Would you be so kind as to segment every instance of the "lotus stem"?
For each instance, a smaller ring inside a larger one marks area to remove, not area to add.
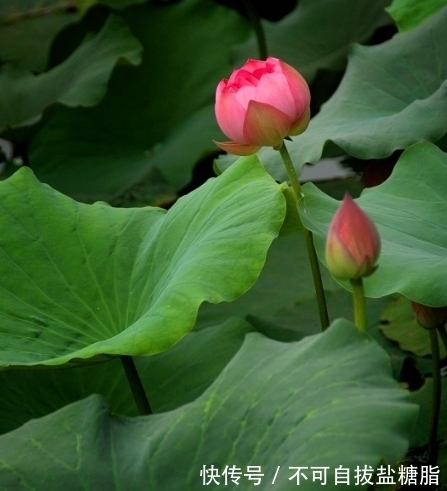
[[[440,335],[442,341],[446,350],[447,350],[447,333],[445,325],[445,322],[442,322],[437,328],[438,331]]]
[[[125,355],[120,356],[120,357],[132,394],[139,413],[141,416],[145,415],[152,414],[152,410],[143,385],[132,357]]]
[[[429,461],[432,465],[436,465],[438,454],[438,430],[440,414],[441,400],[441,385],[440,362],[440,356],[439,343],[437,329],[429,329],[430,341],[431,345],[432,361],[433,390],[432,399],[432,405],[430,419],[428,451]]]
[[[244,6],[247,14],[254,29],[257,41],[258,47],[259,58],[263,60],[267,59],[268,53],[266,38],[265,33],[259,15],[255,6],[252,0],[243,0]]]
[[[303,230],[305,238],[308,256],[310,265],[317,299],[320,322],[323,331],[327,329],[329,325],[329,319],[326,299],[321,274],[319,263],[314,244],[312,233],[303,225]],[[278,149],[284,164],[296,197],[297,202],[303,197],[300,184],[294,167],[290,155],[284,142]]]
[[[354,317],[354,322],[356,326],[359,331],[366,331],[367,327],[366,304],[365,298],[362,278],[355,279],[350,280],[353,287],[353,295]]]

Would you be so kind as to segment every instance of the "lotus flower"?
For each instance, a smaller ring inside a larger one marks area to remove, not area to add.
[[[379,234],[375,225],[348,194],[346,194],[342,203],[332,219],[326,241],[326,260],[329,271],[335,277],[341,279],[356,279],[368,276],[377,269],[376,263],[380,253],[381,243]]]
[[[308,86],[304,79],[293,67],[274,57],[268,57],[266,61],[249,59],[242,68],[233,71],[229,79],[222,80],[217,86],[216,93],[215,113],[218,124],[225,135],[233,141],[215,142],[219,147],[228,152],[238,155],[248,155],[254,153],[264,146],[281,147],[284,137],[297,135],[303,132],[308,125],[310,117],[310,94]]]

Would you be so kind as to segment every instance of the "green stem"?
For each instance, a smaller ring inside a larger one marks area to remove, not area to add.
[[[329,318],[326,300],[319,263],[316,253],[312,234],[303,224],[303,229],[305,238],[309,261],[311,268],[318,306],[321,327],[324,331],[329,325]],[[294,191],[297,202],[303,197],[300,184],[290,156],[284,141],[279,150],[281,156]]]
[[[257,41],[258,46],[259,58],[265,60],[267,57],[268,52],[267,47],[266,39],[264,30],[262,26],[261,21],[256,8],[251,0],[243,0],[244,5],[245,9],[254,29]]]
[[[352,279],[350,280],[353,287],[353,294],[354,316],[354,321],[356,326],[359,331],[366,331],[367,327],[366,306],[362,277],[357,279]]]
[[[437,328],[438,331],[440,335],[442,341],[446,350],[447,350],[447,333],[445,325],[445,323],[441,323]]]
[[[301,187],[298,178],[289,153],[286,146],[284,141],[279,149],[279,151],[284,164],[291,183],[293,189],[298,202],[302,198]]]
[[[438,454],[438,430],[440,413],[441,399],[441,386],[440,363],[439,341],[438,338],[437,329],[429,329],[432,356],[433,388],[431,414],[430,418],[429,439],[428,448],[430,465],[436,465]]]
[[[329,319],[327,305],[318,258],[317,257],[312,234],[308,229],[304,227],[304,232],[308,254],[310,264],[313,278],[317,301],[321,326],[323,331],[329,327]]]
[[[123,355],[120,358],[135,402],[140,415],[144,415],[153,414],[146,394],[142,383],[135,365],[133,358],[131,356]]]

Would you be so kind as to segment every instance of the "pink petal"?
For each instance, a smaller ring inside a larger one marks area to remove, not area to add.
[[[304,113],[301,115],[297,122],[295,122],[292,126],[289,131],[289,135],[287,136],[295,136],[300,134],[303,133],[306,129],[309,123],[310,119],[310,108],[311,107],[307,106]]]
[[[239,103],[236,96],[238,92],[232,92],[225,82],[226,81],[222,81],[217,85],[216,95],[215,114],[219,126],[225,135],[233,140],[243,143],[248,143],[245,139],[243,131],[243,126],[246,112],[246,108]]]
[[[279,58],[274,57],[270,56],[264,61],[270,65],[274,65],[274,66],[278,67],[280,66],[280,62]]]
[[[250,101],[246,115],[244,125],[244,131],[245,141],[262,146],[277,146],[281,144],[284,137],[288,135],[290,124],[290,120],[288,116],[273,106],[255,101]]]
[[[251,100],[255,100],[256,94],[256,90],[257,90],[255,86],[247,85],[246,86],[240,87],[240,88],[235,95],[235,97],[237,101],[240,105],[246,109],[248,108],[249,103]]]
[[[371,220],[355,202],[349,194],[346,194],[340,207],[341,211],[339,215],[341,217],[338,222],[338,231],[340,239],[349,249],[355,260],[360,262],[366,257],[373,258],[377,257],[380,251],[380,238],[376,227]]]
[[[256,94],[254,98],[256,101],[272,105],[273,106],[289,116],[289,127],[304,110],[301,106],[298,113],[296,107],[294,98],[291,92],[289,84],[286,77],[282,74],[278,73],[271,73],[263,75],[256,89]]]
[[[286,78],[298,113],[302,113],[305,107],[309,105],[311,98],[309,88],[305,80],[298,71],[288,64],[278,60],[282,72]]]
[[[329,228],[326,244],[326,261],[331,274],[339,278],[345,279],[358,278],[372,274],[376,268],[375,264],[380,254],[380,237],[375,225],[347,193],[340,206],[334,215]]]
[[[261,147],[257,145],[243,144],[231,141],[225,142],[219,142],[212,140],[216,145],[223,150],[229,153],[237,155],[242,156],[250,155],[257,152]]]
[[[248,85],[256,86],[259,81],[252,73],[246,70],[241,69],[233,72],[230,78],[228,83],[237,87],[238,88],[243,86]]]
[[[267,65],[267,60],[250,59],[243,65],[242,69],[249,71],[253,73],[258,70],[262,72],[269,69]]]

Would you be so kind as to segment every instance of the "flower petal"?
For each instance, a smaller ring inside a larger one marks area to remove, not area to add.
[[[223,150],[229,153],[237,155],[242,156],[250,155],[257,152],[261,147],[260,145],[242,144],[233,141],[221,142],[213,141],[216,145]]]
[[[234,72],[230,77],[229,84],[233,85],[237,88],[247,85],[255,86],[259,83],[259,79],[255,77],[252,73],[246,70],[241,69]]]
[[[285,76],[289,86],[292,95],[294,99],[294,104],[296,108],[298,113],[303,113],[305,108],[310,104],[311,97],[309,88],[306,81],[299,72],[285,62],[278,60],[278,63],[280,67],[282,72]]]
[[[264,73],[270,73],[272,70],[271,64],[268,59],[266,60],[248,59],[247,61],[242,68],[242,69],[252,72],[250,73],[255,73],[255,72],[259,74]]]
[[[245,86],[240,87],[240,89],[234,94],[235,98],[239,104],[247,110],[249,102],[252,100],[255,100],[256,94],[256,86],[249,85],[245,85]]]
[[[341,204],[333,217],[328,231],[326,243],[326,261],[329,270],[334,277],[342,279],[353,279],[368,276],[377,269],[376,263],[380,253],[381,246],[379,233],[375,225],[348,194],[346,194]]]
[[[355,261],[350,252],[345,246],[345,245],[340,239],[336,231],[331,231],[326,244],[326,260],[327,266],[332,276],[342,279],[348,279],[355,278],[359,269],[359,265]]]
[[[290,118],[280,110],[268,104],[250,100],[243,127],[244,135],[244,141],[262,146],[277,146],[282,144],[283,138],[288,135],[290,127]]]
[[[306,129],[309,123],[310,119],[310,108],[308,105],[305,109],[304,113],[299,117],[298,121],[294,124],[292,126],[289,132],[289,136],[295,136],[300,134],[304,132]]]
[[[296,120],[298,116],[302,114],[304,108],[300,106],[298,111],[295,104],[294,96],[292,95],[290,87],[285,75],[278,73],[268,73],[263,75],[258,84],[253,99],[259,102],[270,104],[281,111],[289,117],[289,127]]]
[[[216,91],[216,96],[215,113],[218,124],[221,129],[226,136],[231,139],[243,143],[249,143],[244,139],[243,126],[246,112],[246,108],[239,103],[236,97],[237,92],[232,91],[231,87],[228,87],[225,81],[221,81],[218,85]]]

